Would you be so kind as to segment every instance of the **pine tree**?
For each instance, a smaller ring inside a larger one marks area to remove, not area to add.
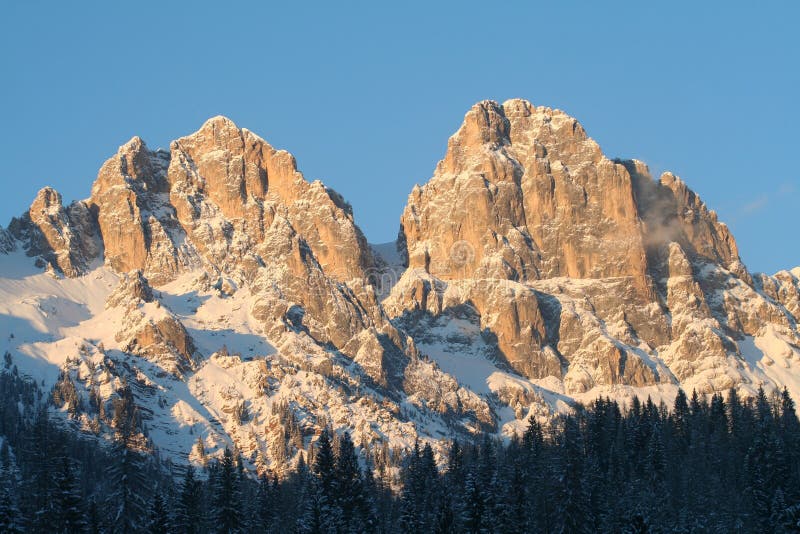
[[[450,507],[452,510],[455,524],[459,525],[459,519],[464,515],[463,506],[463,493],[465,486],[464,452],[460,444],[457,440],[453,440],[450,445],[447,457],[447,463],[442,486],[448,490],[445,493],[450,497]]]
[[[686,395],[682,389],[679,389],[675,399],[671,420],[673,425],[673,430],[676,441],[676,454],[681,455],[685,454],[689,445],[690,430],[689,425],[690,411]]]
[[[114,400],[114,414],[113,418],[116,431],[111,453],[113,459],[106,472],[108,495],[107,507],[111,512],[111,522],[115,532],[126,534],[139,531],[147,514],[147,502],[152,484],[147,478],[147,457],[137,452],[137,437],[138,415],[131,390],[125,383],[118,392],[118,398]]]
[[[317,481],[305,467],[304,461],[301,465],[304,470],[298,470],[296,475],[297,481],[297,501],[295,506],[296,514],[294,529],[296,533],[314,533],[321,532],[322,526],[322,522],[321,511],[318,505],[319,494]]]
[[[202,530],[203,520],[202,485],[195,477],[195,470],[193,466],[189,465],[184,476],[177,505],[177,511],[175,521],[175,530],[182,534],[199,534]]]
[[[787,388],[785,386],[781,393],[780,422],[780,427],[785,436],[796,439],[800,433],[800,421],[797,416],[795,403],[789,393]]]
[[[226,447],[219,468],[218,478],[216,482],[214,503],[215,507],[215,512],[216,531],[220,534],[234,534],[240,531],[242,521],[240,511],[240,493],[239,480],[232,451]]]
[[[447,473],[448,481],[452,486],[457,487],[456,484],[462,483],[464,478],[464,462],[463,451],[458,441],[453,439],[448,454]]]
[[[647,456],[647,478],[645,482],[645,494],[648,502],[645,502],[643,507],[647,512],[648,521],[654,525],[658,525],[664,520],[668,507],[666,477],[667,463],[660,429],[657,425],[651,433]]]
[[[90,534],[99,534],[104,531],[96,501],[94,498],[90,498],[87,508],[88,508],[87,519],[87,532]]]
[[[401,504],[401,522],[404,530],[420,531],[424,529],[424,514],[425,512],[423,503],[424,497],[424,484],[421,464],[422,460],[422,453],[419,446],[419,442],[415,441],[414,447],[407,459],[407,465],[403,472],[403,488]]]
[[[439,500],[439,508],[437,513],[434,532],[437,534],[455,534],[458,532],[455,515],[453,511],[450,498],[445,493]]]
[[[559,452],[562,464],[561,475],[561,495],[559,499],[558,530],[565,533],[574,533],[591,532],[593,520],[590,516],[590,512],[587,491],[584,486],[583,471],[583,456],[582,441],[578,422],[574,416],[567,416],[565,421],[562,439],[562,447]],[[645,411],[642,416],[647,416]]]
[[[22,525],[22,517],[18,506],[16,493],[13,489],[9,469],[4,468],[0,468],[0,532],[11,534],[15,534],[24,532]]]
[[[478,478],[473,472],[467,474],[465,482],[465,500],[462,521],[466,531],[471,533],[476,534],[481,532],[484,518],[484,498],[480,487],[479,486]]]
[[[258,529],[265,532],[269,531],[271,526],[273,513],[273,492],[268,477],[263,473],[259,478],[256,499],[257,511],[256,518]]]
[[[313,472],[318,479],[324,496],[332,501],[335,494],[335,477],[336,461],[329,435],[327,430],[323,430],[318,440],[313,467]]]
[[[337,505],[336,484],[336,459],[327,429],[324,429],[318,440],[313,467],[315,478],[314,490],[311,494],[313,517],[319,516],[319,529],[326,532],[333,529],[339,522],[340,509]]]
[[[147,530],[149,534],[166,534],[170,532],[170,524],[163,496],[159,490],[154,495],[152,504],[150,509]]]
[[[530,514],[535,513],[530,507],[527,496],[527,487],[523,469],[518,466],[514,466],[512,475],[508,491],[504,500],[509,503],[509,532],[525,533],[529,531],[528,522]]]
[[[433,451],[430,443],[425,443],[420,454],[416,472],[415,489],[415,494],[422,528],[426,530],[431,530],[435,522],[437,510],[436,502],[439,498],[439,475]]]
[[[48,532],[57,521],[57,513],[54,507],[54,493],[56,485],[55,469],[54,460],[59,456],[56,452],[57,445],[53,439],[51,425],[46,407],[42,406],[38,411],[26,445],[26,455],[28,459],[28,467],[23,474],[25,479],[25,499],[19,503],[24,505],[27,518],[27,530],[35,532]]]
[[[538,421],[535,416],[531,415],[528,419],[528,424],[523,436],[523,447],[526,453],[532,458],[537,457],[540,451],[544,441],[543,433],[541,425]]]
[[[690,412],[692,416],[698,417],[704,414],[705,409],[704,402],[700,398],[695,388],[692,393],[690,404]]]
[[[82,505],[82,499],[78,485],[68,458],[65,455],[62,459],[62,466],[57,481],[57,485],[55,493],[55,506],[58,519],[59,531],[68,534],[85,532],[87,525],[85,519],[86,515]]]
[[[345,432],[339,442],[339,450],[335,467],[335,488],[338,507],[340,511],[339,524],[339,530],[345,532],[363,530],[364,516],[359,517],[364,511],[363,493],[361,483],[361,475],[353,443],[348,432]]]
[[[781,400],[779,426],[781,446],[784,456],[785,467],[788,479],[785,485],[787,502],[797,502],[800,498],[800,421],[797,416],[794,400],[790,396],[788,390],[785,386],[781,394]]]
[[[364,472],[361,487],[362,492],[360,513],[365,530],[372,531],[379,530],[378,509],[379,501],[384,498],[384,490],[377,482],[374,477],[372,468],[368,459]]]

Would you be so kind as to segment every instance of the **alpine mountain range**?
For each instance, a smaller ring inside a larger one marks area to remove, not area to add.
[[[410,192],[395,244],[370,245],[345,199],[319,181],[305,181],[292,155],[223,117],[210,118],[197,132],[172,142],[168,150],[151,150],[138,136],[123,145],[100,169],[88,199],[64,205],[57,190],[42,188],[28,209],[0,232],[0,349],[5,355],[5,373],[14,369],[52,394],[52,417],[75,431],[109,441],[114,434],[113,403],[129,390],[140,415],[141,447],[182,466],[235,447],[249,470],[282,473],[292,469],[324,428],[349,433],[358,446],[410,448],[419,440],[441,454],[447,441],[481,435],[520,436],[532,417],[542,423],[602,396],[627,404],[634,396],[671,403],[679,389],[705,396],[734,389],[743,397],[784,389],[800,399],[800,267],[770,275],[747,271],[731,232],[682,180],[669,172],[655,178],[641,161],[609,159],[575,119],[563,112],[516,99],[502,103],[483,101],[470,108],[429,181]]]

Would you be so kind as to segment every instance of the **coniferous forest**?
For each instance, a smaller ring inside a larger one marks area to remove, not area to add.
[[[227,449],[221,460],[210,460],[202,467],[178,470],[158,460],[157,454],[143,454],[134,397],[124,391],[114,403],[114,440],[110,445],[82,436],[66,423],[48,418],[48,398],[37,385],[11,372],[0,373],[0,532],[128,533],[283,532],[566,532],[800,532],[800,428],[793,401],[786,391],[769,395],[760,389],[756,398],[742,400],[734,391],[709,398],[679,392],[672,407],[635,399],[626,410],[612,400],[600,399],[545,427],[531,419],[523,436],[503,441],[486,436],[470,442],[451,441],[447,453],[438,459],[427,443],[402,452],[356,446],[348,435],[324,431],[309,445],[307,459],[284,477],[249,475],[239,454]]]

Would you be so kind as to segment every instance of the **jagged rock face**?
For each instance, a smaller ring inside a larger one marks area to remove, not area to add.
[[[169,171],[170,198],[177,211],[179,220],[192,240],[208,259],[222,266],[238,265],[249,254],[258,262],[269,263],[276,249],[286,252],[293,247],[292,239],[298,235],[328,276],[338,280],[361,279],[372,265],[372,258],[364,237],[354,223],[350,208],[339,195],[324,187],[320,182],[308,183],[297,170],[295,160],[288,152],[277,150],[246,129],[238,129],[229,119],[217,117],[206,122],[199,131],[172,143]]]
[[[480,102],[467,113],[463,125],[449,141],[447,153],[427,185],[414,187],[401,220],[399,244],[405,249],[408,269],[384,304],[391,315],[412,332],[414,322],[465,304],[474,308],[481,328],[495,340],[500,360],[531,379],[557,378],[569,394],[605,385],[626,384],[635,386],[693,381],[705,392],[746,380],[731,359],[741,359],[739,341],[760,334],[767,323],[796,338],[796,283],[790,274],[758,280],[758,287],[739,259],[736,243],[729,231],[686,184],[668,172],[656,181],[639,161],[613,161],[605,157],[576,120],[557,110],[534,106],[520,99],[504,103]]]
[[[141,138],[135,137],[119,149],[118,153],[104,163],[92,188],[92,194],[89,202],[97,218],[105,249],[105,260],[118,272],[140,270],[155,283],[161,283],[171,280],[183,269],[196,263],[193,247],[185,241],[185,235],[176,218],[174,208],[169,204],[168,185],[165,174],[170,159],[164,151],[150,152]]]
[[[306,182],[290,153],[274,149],[261,138],[221,116],[208,120],[197,132],[171,143],[170,152],[149,150],[142,140],[135,136],[104,163],[93,186],[90,200],[63,208],[59,194],[49,188],[40,193],[25,220],[14,224],[14,235],[26,242],[30,255],[37,255],[70,278],[84,272],[90,260],[103,255],[108,266],[120,273],[134,272],[109,298],[108,307],[127,306],[126,299],[140,307],[153,304],[149,283],[159,287],[190,271],[201,270],[213,277],[221,274],[232,277],[232,284],[247,286],[253,295],[252,314],[279,340],[288,332],[303,332],[316,342],[355,360],[378,385],[402,388],[407,358],[414,355],[413,344],[388,321],[368,280],[374,262],[369,245],[354,222],[350,206],[337,194],[319,182]],[[172,316],[153,323],[131,308],[117,340],[133,353],[161,354],[155,359],[174,358],[170,372],[188,370],[193,350]]]
[[[359,349],[355,339],[362,339],[361,332],[372,327],[393,329],[379,311],[372,290],[365,288],[359,297],[340,282],[365,279],[373,261],[367,242],[353,221],[351,208],[336,194],[318,182],[306,183],[288,152],[276,150],[247,129],[240,129],[227,118],[219,117],[208,120],[199,131],[172,143],[170,154],[149,151],[138,137],[120,148],[119,153],[102,167],[91,196],[106,245],[106,260],[118,271],[140,269],[155,285],[168,282],[184,271],[200,266],[232,275],[253,287],[256,297],[253,312],[258,319],[307,330],[316,341],[356,354]],[[371,376],[383,384],[388,380],[384,367],[371,365]],[[301,318],[294,324],[292,314]]]
[[[252,286],[257,298],[252,310],[257,318],[308,330],[316,341],[357,354],[365,328],[393,329],[381,313],[372,289],[364,286],[358,296],[340,282],[364,279],[374,263],[365,239],[354,223],[351,210],[339,195],[317,182],[307,183],[297,170],[295,160],[288,152],[276,150],[250,131],[238,128],[228,119],[218,116],[206,122],[199,131],[172,143],[170,153],[149,151],[140,138],[134,138],[104,164],[93,187],[91,202],[105,246],[105,259],[116,271],[140,270],[147,279],[157,285],[171,281],[182,272],[200,267],[229,274]],[[388,380],[385,369],[372,364],[370,373],[383,384]],[[301,318],[294,324],[292,314]]]
[[[122,321],[115,337],[121,348],[126,352],[143,357],[155,363],[166,372],[177,377],[194,368],[196,348],[192,339],[178,318],[168,310],[163,308],[155,296],[150,284],[140,271],[134,271],[123,276],[118,285],[106,300],[106,309],[120,308],[123,312]]]
[[[413,324],[426,317],[457,316],[464,313],[464,307],[475,312],[482,334],[498,348],[494,357],[498,363],[506,365],[528,376],[562,376],[562,363],[557,353],[545,346],[547,334],[544,320],[535,291],[521,284],[495,279],[467,280],[444,282],[420,271],[416,276],[406,276],[402,282],[395,287],[393,297],[384,302],[388,313],[401,318],[401,323],[404,327],[414,329]]]
[[[412,192],[401,222],[410,268],[423,268],[439,278],[499,278],[524,281],[564,276],[574,278],[631,277],[639,286],[645,287],[646,262],[631,180],[625,167],[607,159],[574,119],[559,111],[535,107],[524,101],[514,100],[501,105],[484,101],[470,109],[461,128],[449,141],[447,154],[428,184]]]
[[[218,117],[206,122],[198,132],[173,142],[170,153],[149,151],[140,138],[134,138],[104,164],[92,189],[91,205],[96,213],[105,248],[106,260],[120,273],[140,269],[155,284],[167,282],[184,271],[202,264],[221,271],[242,270],[252,274],[259,266],[276,262],[273,256],[287,253],[295,246],[291,241],[299,239],[323,268],[327,276],[340,280],[363,278],[372,264],[371,255],[363,235],[353,222],[352,212],[340,196],[324,187],[320,182],[308,183],[297,170],[294,159],[288,152],[276,150],[248,130],[237,128],[229,119]]]
[[[765,294],[783,306],[789,313],[796,322],[800,322],[800,267],[791,271],[781,271],[772,277],[759,273],[756,278],[757,287]]]
[[[132,302],[150,303],[154,301],[154,296],[153,291],[148,281],[143,275],[141,271],[134,271],[124,275],[118,285],[110,295],[106,298],[106,307],[109,308],[127,305]]]
[[[25,242],[28,255],[38,256],[52,268],[62,272],[67,276],[74,277],[83,274],[87,271],[92,260],[98,257],[102,248],[93,218],[85,202],[76,202],[65,208],[60,194],[49,186],[39,191],[29,210],[19,219],[13,219],[9,229],[13,236]]]
[[[657,380],[637,358],[610,344],[601,348],[590,339],[584,339],[581,321],[557,311],[551,321],[560,324],[548,333],[541,320],[529,323],[529,317],[540,317],[537,298],[532,289],[513,291],[514,297],[496,298],[493,286],[512,287],[512,281],[524,283],[561,277],[578,278],[625,278],[636,291],[615,295],[628,301],[645,300],[653,295],[647,270],[646,250],[631,177],[624,165],[608,160],[575,120],[560,111],[536,107],[518,99],[501,105],[486,101],[472,107],[459,131],[450,140],[447,153],[429,183],[413,191],[401,221],[401,241],[407,249],[409,270],[419,268],[444,281],[474,280],[474,290],[467,296],[482,317],[493,317],[488,328],[497,339],[500,352],[515,370],[535,379],[553,376],[564,380],[569,360],[580,350],[603,360],[586,362],[584,368],[605,368],[595,377],[572,380],[583,390],[597,383],[651,383]],[[417,298],[428,299],[423,290],[414,295],[395,294],[389,299],[395,309],[418,309]],[[628,321],[640,320],[636,327],[656,341],[663,333],[659,328],[649,328],[653,314],[633,314]],[[531,330],[519,325],[515,317],[524,317]],[[514,309],[510,317],[506,313],[512,302]],[[496,280],[488,286],[484,279]]]
[[[709,210],[696,194],[688,188],[684,182],[670,172],[664,173],[658,181],[654,180],[645,165],[638,161],[631,160],[623,162],[632,177],[638,213],[644,223],[644,233],[643,238],[648,254],[648,266],[651,274],[661,266],[659,260],[653,256],[673,242],[678,243],[693,261],[700,260],[717,264],[733,272],[750,283],[749,275],[739,259],[737,246],[733,237],[725,224],[718,221],[716,213]]]

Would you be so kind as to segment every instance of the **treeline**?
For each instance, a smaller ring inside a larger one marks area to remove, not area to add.
[[[800,425],[789,392],[767,396],[762,389],[754,399],[741,400],[735,392],[705,398],[680,392],[671,407],[635,399],[626,411],[613,400],[600,399],[545,427],[531,419],[523,435],[503,442],[487,436],[470,443],[453,442],[439,462],[430,445],[420,445],[390,463],[355,445],[348,434],[321,433],[307,459],[283,479],[249,476],[239,455],[229,450],[200,469],[189,468],[176,477],[151,455],[142,454],[138,418],[130,391],[124,388],[113,404],[115,439],[109,447],[52,422],[43,408],[47,403],[37,386],[8,369],[0,377],[0,532],[151,532],[155,533],[314,532],[476,532],[800,532]]]

